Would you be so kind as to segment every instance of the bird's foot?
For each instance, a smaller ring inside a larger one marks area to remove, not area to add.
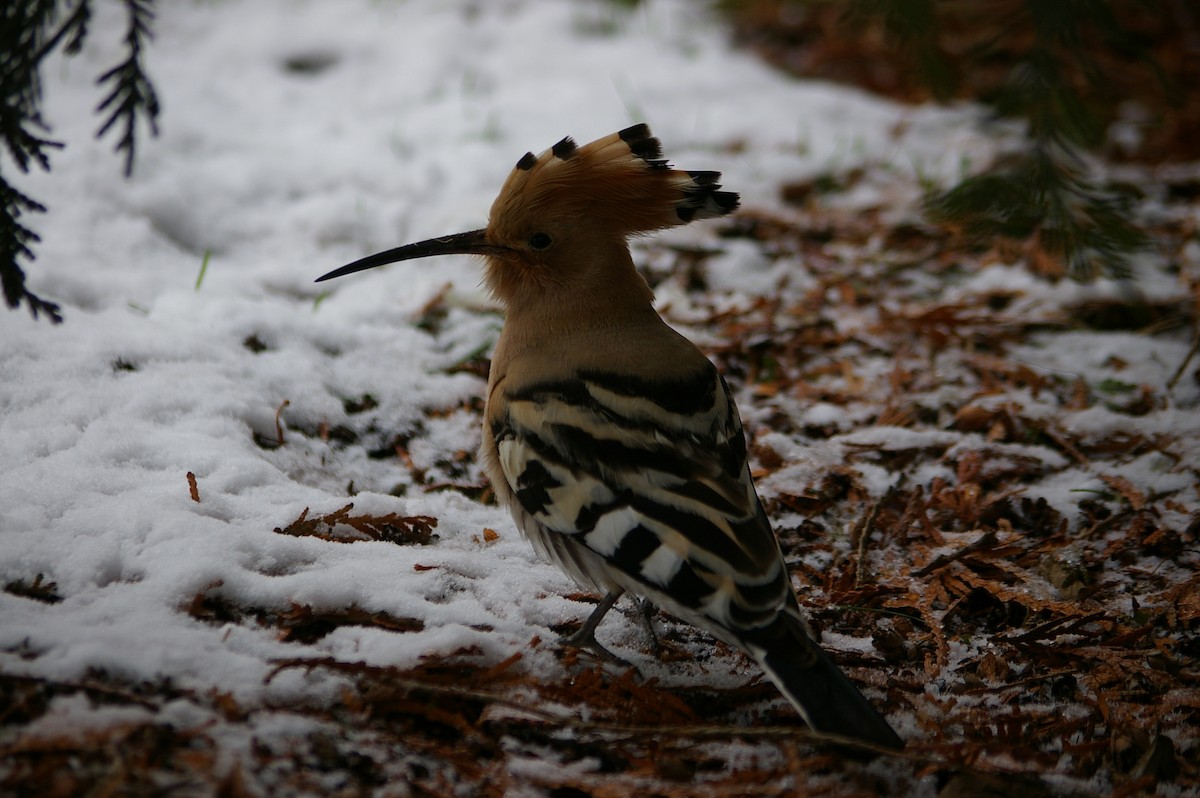
[[[656,606],[648,598],[639,596],[635,598],[635,602],[640,623],[648,639],[651,650],[656,657],[662,652],[662,644],[655,630],[652,619],[657,610]]]
[[[590,652],[603,662],[620,667],[637,671],[636,667],[627,661],[615,655],[598,642],[595,636],[595,632],[600,622],[624,592],[620,589],[610,592],[602,599],[582,626],[574,633],[561,639],[560,644]]]
[[[588,652],[604,663],[626,669],[632,669],[636,671],[636,666],[624,659],[614,654],[597,641],[593,631],[588,631],[586,625],[574,634],[560,638],[560,644]]]

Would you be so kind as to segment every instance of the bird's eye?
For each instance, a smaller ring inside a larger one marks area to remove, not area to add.
[[[528,243],[531,248],[535,250],[546,250],[552,243],[552,239],[550,235],[544,232],[539,232],[534,234],[528,239]]]

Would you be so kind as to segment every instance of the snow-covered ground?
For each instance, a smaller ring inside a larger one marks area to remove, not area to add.
[[[787,79],[731,45],[697,2],[654,0],[636,4],[526,0],[418,2],[394,0],[182,0],[160,4],[148,64],[164,106],[159,138],[142,137],[134,175],[125,181],[110,141],[94,141],[95,77],[119,58],[120,8],[101,2],[85,51],[45,69],[46,119],[68,147],[53,156],[53,173],[20,176],[18,185],[51,209],[29,221],[44,238],[28,271],[33,292],[63,304],[65,324],[34,323],[25,312],[0,313],[0,584],[53,584],[54,604],[0,591],[0,671],[71,682],[101,671],[130,684],[165,681],[198,694],[220,691],[249,706],[337,700],[342,682],[327,673],[292,668],[267,681],[275,659],[310,656],[401,667],[473,646],[495,662],[522,651],[524,667],[555,676],[563,666],[551,651],[552,626],[587,616],[568,579],[536,558],[502,511],[454,490],[426,491],[412,481],[415,467],[433,483],[476,484],[477,411],[483,379],[456,366],[489,349],[503,321],[479,284],[479,264],[465,257],[420,261],[320,285],[313,278],[356,257],[406,242],[483,226],[491,200],[517,159],[571,134],[582,143],[639,121],[649,122],[674,164],[721,171],[746,208],[781,212],[780,184],[866,163],[933,181],[953,180],[966,162],[985,163],[999,144],[980,131],[973,109],[906,108],[842,87]],[[279,612],[294,605],[333,610],[349,607],[421,621],[422,629],[401,634],[349,624],[311,642],[284,641],[271,627],[202,621],[189,609],[199,595]],[[323,516],[353,501],[355,513],[435,516],[434,545],[343,544],[276,533],[305,511]],[[1038,369],[1084,371],[1119,356],[1133,365],[1129,382],[1163,381],[1184,357],[1186,342],[1165,350],[1115,336],[1072,340],[1027,355]],[[771,289],[785,264],[770,264],[742,242],[719,243],[710,227],[671,231],[671,242],[725,247],[710,263],[711,284],[730,306]],[[903,430],[865,429],[807,453],[771,439],[802,481],[858,445],[911,446]],[[42,726],[119,723],[120,715],[75,696],[40,719]],[[614,614],[600,635],[654,674],[666,671],[640,652],[636,622]],[[1195,414],[1198,387],[1188,378],[1177,387],[1176,429]],[[1046,489],[1052,505],[1074,490],[1104,487],[1089,476]],[[695,683],[745,680],[737,671],[675,676]],[[1191,478],[1158,461],[1142,465],[1168,482]],[[370,454],[391,448],[399,435],[412,462]],[[1012,287],[1025,277],[993,270],[978,277]],[[903,737],[922,735],[908,717],[892,718]],[[264,720],[258,738],[297,733]],[[447,291],[438,307],[447,315],[430,320],[425,309]],[[685,298],[675,296],[672,311],[686,318]],[[200,501],[190,495],[187,473],[194,473]],[[178,724],[198,722],[179,706]]]

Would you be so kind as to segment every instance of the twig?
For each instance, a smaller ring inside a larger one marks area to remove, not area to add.
[[[963,692],[968,695],[974,695],[1003,692],[1010,689],[1022,687],[1042,681],[1051,680],[1063,676],[1079,676],[1079,668],[1068,668],[1031,676],[1015,681],[993,686],[986,686],[971,688]]]
[[[43,677],[23,674],[3,673],[3,679],[39,685],[54,689],[77,691],[99,695],[133,704],[149,710],[158,711],[162,709],[162,703],[144,698],[126,690],[90,681],[61,681]]]
[[[940,555],[925,566],[912,574],[917,577],[923,577],[969,554],[992,547],[996,541],[996,530],[987,530],[975,541],[949,554]]]
[[[858,526],[858,537],[856,551],[855,587],[859,586],[863,580],[865,573],[865,565],[867,545],[871,532],[884,502],[891,498],[896,488],[892,487],[874,504],[866,517]]]
[[[1081,634],[1080,628],[1094,621],[1105,617],[1105,611],[1099,611],[1081,616],[1068,616],[1050,620],[1031,629],[1021,634],[1009,637],[998,637],[994,639],[1016,644],[1030,642],[1040,639],[1047,639],[1067,634]]]
[[[1091,464],[1087,457],[1083,454],[1069,441],[1060,433],[1051,428],[1050,424],[1042,424],[1037,428],[1065,452],[1080,465],[1088,468]]]
[[[285,442],[283,427],[281,420],[281,412],[290,405],[290,400],[285,399],[276,409],[274,418],[278,444],[281,448]]]
[[[1200,328],[1198,328],[1192,344],[1187,354],[1171,378],[1166,385],[1167,391],[1172,391],[1182,376],[1187,367],[1200,349]]]

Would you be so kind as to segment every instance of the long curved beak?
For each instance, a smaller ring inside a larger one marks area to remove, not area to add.
[[[336,269],[316,279],[316,283],[399,261],[442,255],[460,254],[483,255],[502,255],[509,252],[508,248],[489,243],[486,236],[486,230],[481,229],[417,242],[389,250],[366,257]]]

